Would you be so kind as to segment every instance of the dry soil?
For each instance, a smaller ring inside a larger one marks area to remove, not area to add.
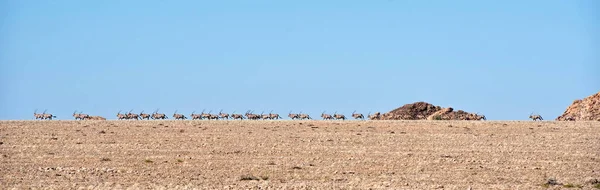
[[[595,189],[593,179],[600,179],[600,122],[516,121],[179,121],[167,120],[163,121],[0,121],[0,189],[81,189],[306,189],[468,189],[534,189],[578,187],[585,189]],[[556,179],[557,185],[543,185],[551,178]]]

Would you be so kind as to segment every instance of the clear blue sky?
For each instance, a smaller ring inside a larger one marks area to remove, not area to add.
[[[50,1],[6,0],[0,3],[0,119],[31,119],[35,108],[57,114],[59,119],[70,119],[74,109],[113,119],[119,110],[151,112],[157,108],[171,116],[175,110],[187,114],[207,110],[244,113],[248,109],[286,114],[291,110],[312,114],[316,117],[323,111],[351,114],[354,110],[364,113],[379,111],[385,112],[408,103],[419,101],[485,114],[489,120],[525,120],[531,112],[537,112],[549,120],[559,116],[573,100],[585,97],[600,91],[600,2],[593,0],[465,1],[427,1],[381,0],[357,1],[340,0],[276,1],[253,0],[209,1],[108,0],[97,1],[56,0]]]

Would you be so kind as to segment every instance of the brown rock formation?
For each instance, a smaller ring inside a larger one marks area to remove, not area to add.
[[[567,121],[571,120],[582,121],[600,121],[600,92],[587,97],[582,100],[575,100],[565,111],[562,115],[556,118],[557,121]]]
[[[455,111],[452,107],[444,108],[437,106],[424,102],[416,102],[411,104],[407,104],[403,106],[393,110],[387,113],[382,114],[381,119],[384,120],[449,120],[475,120],[482,119],[484,116],[466,112],[461,110]]]

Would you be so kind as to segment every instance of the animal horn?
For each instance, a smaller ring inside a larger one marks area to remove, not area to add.
[[[34,114],[36,114],[37,110],[36,108],[34,111]]]
[[[355,110],[351,113],[353,114],[357,111]]]
[[[43,113],[44,115],[46,113],[47,109],[45,109]]]
[[[196,112],[194,111],[191,113],[194,114]]]

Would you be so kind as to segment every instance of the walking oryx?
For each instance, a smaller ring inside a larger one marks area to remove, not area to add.
[[[212,110],[206,115],[206,117],[207,119],[212,120],[217,120],[219,119],[219,115],[215,114],[211,114]]]
[[[260,117],[260,118],[264,119],[262,120],[271,119],[270,114],[264,114],[263,115],[264,111],[259,115]]]
[[[299,114],[292,113],[291,110],[288,115],[288,117],[292,119],[292,120],[297,119],[299,119]]]
[[[335,119],[329,114],[325,114],[325,110],[324,112],[322,112],[321,116],[323,119],[324,120],[330,120]]]
[[[133,109],[128,113],[127,112],[127,117],[128,119],[132,119],[139,120],[140,118],[140,116],[138,114],[132,113]]]
[[[37,108],[35,111],[34,109],[34,116],[36,120],[39,119],[43,119],[43,114],[39,113],[35,113],[37,112]]]
[[[542,116],[538,114],[532,114],[534,113],[530,114],[529,118],[533,119],[533,121],[539,120],[543,120]]]
[[[276,113],[274,114],[273,115],[272,110],[269,114],[270,119],[275,119],[275,120],[277,119],[281,119],[280,115]]]
[[[193,111],[190,115],[190,116],[192,119],[193,120],[199,119],[199,120],[203,119],[201,117],[201,114],[195,114],[195,111]]]
[[[310,114],[304,114],[300,112],[298,117],[300,117],[298,118],[302,120],[305,119],[313,119],[308,115]]]
[[[205,110],[204,109],[201,113],[201,119],[210,119],[211,115],[210,112],[211,114],[212,110],[207,113],[204,113]]]
[[[244,115],[240,114],[235,114],[235,111],[231,114],[231,118],[235,120],[238,119],[243,120],[244,119]]]
[[[381,113],[379,112],[377,112],[372,115],[368,115],[369,119],[372,120],[379,120],[380,118]]]
[[[145,119],[149,120],[151,115],[146,113],[142,113],[145,111],[141,110],[143,111],[138,115],[140,116],[142,120]]]
[[[352,114],[352,117],[356,119],[360,119],[364,120],[364,115],[360,113],[355,113],[355,110]]]
[[[218,116],[222,119],[227,119],[228,120],[230,116],[228,113],[222,113],[222,110],[220,110],[218,115],[220,115]]]
[[[42,119],[46,120],[44,119],[52,120],[52,118],[56,118],[57,117],[52,114],[47,114],[46,111],[47,110],[45,110],[42,115]]]
[[[83,114],[80,112],[81,113],[76,113],[76,109],[73,113],[73,118],[74,116],[75,120],[80,119],[78,120],[83,120],[89,117],[89,115],[87,114]]]
[[[256,120],[260,118],[260,116],[256,114],[254,114],[248,110],[245,114],[245,115],[247,119]]]
[[[151,118],[154,119],[167,119],[169,118],[165,115],[167,114],[162,113],[158,113],[158,109],[159,110],[158,108],[156,111],[152,113]]]
[[[117,115],[118,120],[127,119],[128,119],[128,116],[125,114],[121,114],[120,111],[121,113],[121,109],[117,114],[116,117]]]
[[[340,119],[345,120],[346,119],[345,115],[341,114],[337,114],[337,112],[335,112],[333,116],[335,119]]]
[[[177,114],[176,112],[178,111],[176,110],[173,115],[173,118],[177,120],[178,119],[184,120],[188,118],[186,116],[182,114]]]

